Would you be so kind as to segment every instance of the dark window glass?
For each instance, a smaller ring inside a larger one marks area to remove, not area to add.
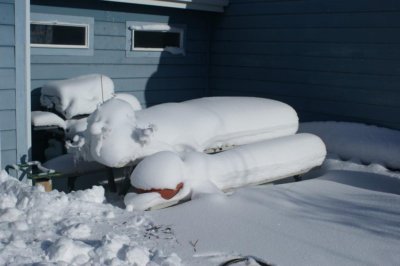
[[[146,31],[135,31],[134,34],[134,47],[137,48],[157,48],[176,47],[180,47],[180,33],[174,32],[166,32]]]
[[[69,45],[86,46],[86,27],[82,26],[53,25],[37,24],[31,23],[30,29],[31,29],[31,44],[58,45]]]

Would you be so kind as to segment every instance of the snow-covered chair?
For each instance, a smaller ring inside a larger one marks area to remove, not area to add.
[[[35,142],[34,145],[40,147],[34,147],[37,159],[45,161],[57,158],[48,164],[56,168],[61,164],[58,162],[64,160],[66,165],[69,165],[69,171],[57,169],[65,177],[82,174],[81,167],[86,162],[81,162],[71,163],[72,156],[67,155],[66,143],[70,141],[76,136],[81,134],[86,130],[87,124],[87,117],[103,102],[111,98],[115,98],[126,102],[135,110],[141,110],[140,102],[132,95],[125,93],[114,93],[114,86],[113,82],[109,77],[99,74],[90,74],[69,79],[49,82],[42,87],[40,99],[43,111],[33,111],[31,114],[31,121],[34,134],[39,136],[39,142],[45,139],[45,143],[39,144]],[[92,164],[89,172],[95,169],[91,169],[96,165],[99,171],[104,170],[105,166],[98,164]],[[42,152],[36,152],[37,148],[43,150]],[[56,161],[55,165],[52,164]]]

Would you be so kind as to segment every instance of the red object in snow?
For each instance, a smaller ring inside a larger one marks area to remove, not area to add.
[[[157,189],[153,188],[148,190],[143,189],[135,188],[134,189],[135,192],[141,194],[143,193],[156,192],[160,194],[162,198],[168,200],[174,197],[183,187],[184,186],[182,182],[180,182],[176,187],[175,189]]]

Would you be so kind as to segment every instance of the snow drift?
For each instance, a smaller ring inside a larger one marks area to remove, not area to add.
[[[166,150],[181,153],[188,151],[202,151],[214,148],[224,148],[294,134],[298,128],[298,118],[296,112],[289,106],[281,102],[267,99],[244,97],[212,97],[192,100],[180,103],[169,103],[157,105],[143,110],[135,111],[130,104],[119,99],[111,99],[99,107],[88,119],[88,126],[82,137],[75,143],[80,148],[79,153],[87,160],[93,160],[111,167],[121,167],[157,152]]]
[[[177,266],[181,265],[181,259],[175,254],[166,254],[158,248],[147,248],[149,244],[153,245],[146,235],[150,228],[156,227],[152,221],[140,214],[130,213],[109,204],[103,203],[105,199],[103,187],[93,187],[92,189],[65,194],[57,191],[44,192],[41,186],[33,187],[23,183],[10,176],[4,171],[0,170],[0,265],[166,265]],[[124,233],[128,230],[129,234]]]
[[[325,146],[319,137],[309,134],[298,134],[296,135],[283,137],[241,146],[213,155],[209,155],[199,152],[189,152],[182,155],[169,151],[159,152],[146,158],[138,164],[131,176],[131,183],[133,187],[147,193],[143,194],[130,193],[125,198],[125,203],[128,209],[147,209],[154,206],[174,202],[201,193],[216,193],[244,186],[264,183],[283,178],[304,173],[317,166],[321,165],[325,158],[326,152]],[[167,196],[165,189],[170,190]]]
[[[114,86],[113,82],[109,77],[99,74],[90,74],[69,79],[51,82],[44,85],[41,90],[41,96],[40,100],[42,105],[47,108],[53,108],[60,113],[64,115],[65,118],[69,119],[75,116],[89,114],[95,110],[99,104],[111,98],[114,92]]]
[[[380,164],[388,168],[396,169],[400,169],[400,135],[398,131],[380,127],[356,123],[340,122],[311,122],[307,123],[302,123],[299,131],[311,133],[319,136],[325,143],[330,154],[335,154],[344,160],[351,160],[363,164]]]

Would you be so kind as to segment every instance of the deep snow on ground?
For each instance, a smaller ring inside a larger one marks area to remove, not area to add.
[[[400,135],[399,131],[391,131],[362,125],[348,124],[348,130],[359,130],[358,146],[353,146],[351,159],[339,156],[348,152],[347,146],[335,145],[341,137],[358,135],[346,133],[345,124],[329,123],[318,124],[314,128],[311,124],[305,125],[327,143],[329,155],[322,167],[307,174],[302,182],[284,182],[240,189],[229,195],[204,195],[185,203],[162,210],[147,212],[131,212],[103,202],[104,194],[102,187],[66,195],[55,191],[46,193],[22,184],[2,174],[0,181],[0,264],[18,265],[40,262],[60,264],[61,260],[68,264],[79,263],[120,265],[131,264],[145,265],[149,261],[154,264],[175,265],[181,263],[188,265],[217,265],[222,262],[243,255],[253,255],[275,265],[398,265],[400,258],[400,173],[383,167],[387,163],[381,158],[389,158],[396,164],[400,158],[378,156],[369,162],[360,159],[364,156],[384,151],[378,144],[392,140],[390,145],[384,147],[390,155],[400,150],[400,143],[395,141]],[[320,132],[330,132],[328,142]],[[116,198],[116,203],[121,203],[121,198]],[[364,138],[373,134],[375,138]],[[330,130],[323,130],[325,124]]]
[[[70,265],[78,265],[87,263],[91,265],[143,265],[150,263],[150,265],[180,265],[180,258],[175,254],[164,254],[159,243],[160,239],[167,244],[175,241],[171,228],[165,225],[156,225],[145,213],[130,213],[114,206],[104,203],[104,187],[94,187],[90,190],[74,192],[68,195],[57,191],[46,193],[38,187],[30,187],[9,176],[3,171],[0,175],[0,265],[22,265],[43,262]]]

